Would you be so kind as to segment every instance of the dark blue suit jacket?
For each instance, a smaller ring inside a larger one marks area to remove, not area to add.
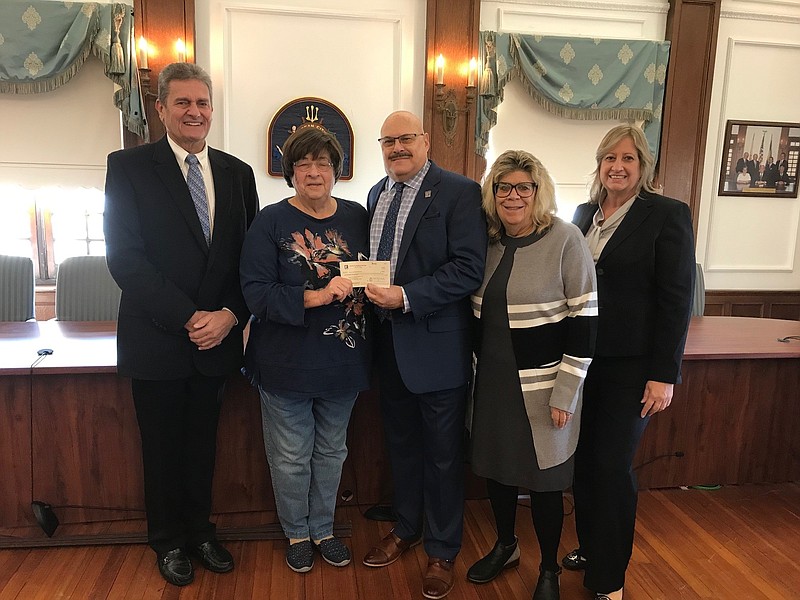
[[[648,380],[677,384],[680,379],[680,367],[690,318],[696,267],[692,224],[689,208],[685,203],[656,194],[641,192],[629,211],[605,246],[596,264],[599,312],[595,357],[649,357]],[[573,222],[586,234],[599,205],[586,203],[577,208]]]
[[[187,378],[195,369],[208,376],[224,375],[236,370],[242,363],[242,330],[249,316],[240,288],[238,272],[240,253],[245,233],[259,207],[253,171],[247,164],[228,154],[209,147],[209,159],[214,180],[215,212],[212,244],[207,246],[186,182],[166,137],[154,143],[112,153],[108,157],[104,221],[107,261],[112,275],[122,291],[118,323],[118,373],[135,378],[153,380]],[[214,311],[224,307],[233,311],[239,322],[219,346],[200,352],[190,340],[183,326],[196,310]]]
[[[403,231],[393,283],[403,287],[411,308],[405,315],[400,308],[392,311],[392,329],[397,366],[407,388],[413,393],[424,393],[456,388],[469,382],[471,370],[471,312],[469,297],[480,285],[483,277],[487,244],[486,222],[481,206],[481,189],[476,182],[465,177],[442,169],[432,163],[414,202]],[[369,191],[367,207],[372,221],[379,195],[388,181],[385,177]]]

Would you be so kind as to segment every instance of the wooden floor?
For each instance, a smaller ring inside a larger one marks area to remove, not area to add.
[[[789,484],[728,487],[716,491],[670,490],[641,492],[634,553],[625,590],[625,600],[681,599],[752,600],[800,600],[800,484]],[[252,541],[228,543],[238,565],[233,573],[218,576],[198,569],[195,582],[182,590],[165,584],[156,570],[153,553],[145,546],[117,546],[0,551],[0,600],[108,599],[185,599],[376,600],[422,599],[421,577],[427,560],[420,545],[388,568],[370,570],[359,563],[369,546],[389,529],[389,524],[364,520],[357,507],[346,507],[336,518],[352,520],[353,536],[348,541],[356,560],[347,568],[334,568],[319,560],[312,571],[302,576],[291,572],[284,563],[285,541]],[[456,565],[457,583],[450,600],[530,599],[535,584],[539,558],[527,507],[520,506],[517,527],[522,549],[521,567],[507,571],[492,583],[478,586],[465,581],[466,568],[492,547],[495,537],[487,501],[470,501],[467,506],[464,546]],[[565,572],[561,578],[562,600],[590,600],[579,573]],[[561,550],[567,551],[575,546],[574,518],[570,515],[566,518]],[[142,526],[117,523],[94,526],[94,530]],[[229,516],[219,525],[240,526],[242,516]]]

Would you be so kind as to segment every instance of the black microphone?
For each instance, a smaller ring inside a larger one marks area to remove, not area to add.
[[[54,351],[48,348],[38,349],[37,354],[40,356],[47,356],[52,355]]]

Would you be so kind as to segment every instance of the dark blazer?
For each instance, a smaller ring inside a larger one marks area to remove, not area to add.
[[[599,312],[595,357],[650,357],[648,380],[677,384],[680,379],[680,368],[690,316],[696,267],[692,223],[688,206],[682,202],[656,194],[641,192],[602,252],[596,264]],[[573,222],[586,234],[599,205],[586,203],[578,207]]]
[[[404,314],[401,309],[392,310],[392,329],[397,366],[407,388],[417,394],[455,388],[468,383],[471,371],[471,309],[468,296],[480,286],[483,276],[487,243],[486,221],[481,206],[481,190],[477,183],[465,177],[442,169],[432,163],[415,199],[403,231],[393,283],[403,287],[412,310]],[[388,181],[385,177],[369,191],[367,207],[372,221],[379,195]]]
[[[259,207],[253,171],[247,164],[226,153],[209,148],[209,159],[214,180],[215,212],[212,244],[207,247],[186,181],[166,137],[158,142],[112,153],[108,156],[104,222],[107,261],[112,275],[122,291],[118,324],[118,373],[135,378],[153,380],[177,379],[189,376],[195,369],[207,376],[225,375],[240,367],[242,360],[242,330],[249,316],[240,288],[238,272],[240,252],[245,233]],[[184,325],[196,310],[217,310],[224,307],[233,311],[239,322],[219,346],[200,352],[190,340]]]

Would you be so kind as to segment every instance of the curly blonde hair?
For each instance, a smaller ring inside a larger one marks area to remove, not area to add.
[[[522,150],[508,150],[500,155],[495,161],[485,176],[482,188],[482,206],[487,218],[489,241],[498,241],[504,233],[504,227],[497,213],[494,191],[494,186],[503,177],[514,171],[522,171],[528,173],[536,186],[532,217],[533,230],[538,233],[546,229],[551,225],[557,209],[555,198],[555,187],[552,179],[547,170],[539,160],[531,154]]]

